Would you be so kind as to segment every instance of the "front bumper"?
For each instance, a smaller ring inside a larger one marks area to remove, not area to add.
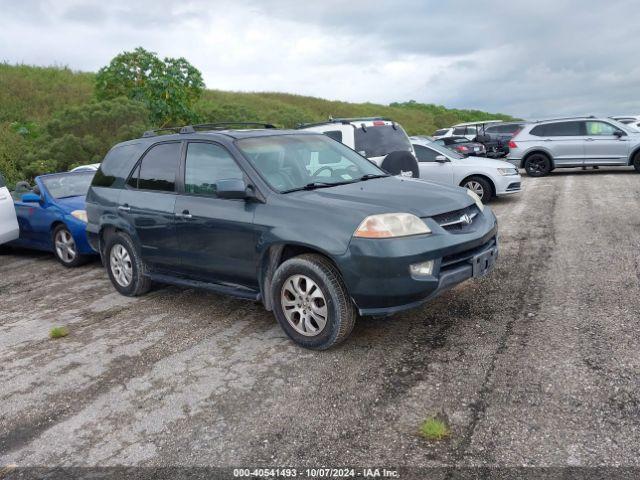
[[[499,176],[494,179],[495,192],[496,196],[500,196],[518,193],[522,190],[522,180],[520,174],[514,175]]]
[[[489,208],[485,208],[482,218],[473,232],[455,234],[444,230],[431,219],[426,219],[433,234],[397,239],[354,239],[344,257],[338,260],[346,286],[361,316],[384,316],[415,307],[435,297],[456,285],[474,276],[473,260],[492,250],[494,259],[498,252],[497,235],[497,223],[495,217]],[[434,269],[432,275],[416,278],[411,275],[409,269],[410,265],[434,259]]]

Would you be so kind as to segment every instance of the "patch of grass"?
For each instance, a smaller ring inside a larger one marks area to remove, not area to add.
[[[450,430],[446,422],[436,417],[430,417],[423,422],[420,427],[420,432],[423,437],[429,440],[441,440],[448,437],[450,434]]]
[[[61,327],[54,327],[50,330],[49,335],[50,338],[53,339],[61,338],[67,336],[69,333],[68,329],[63,326],[59,326]]]

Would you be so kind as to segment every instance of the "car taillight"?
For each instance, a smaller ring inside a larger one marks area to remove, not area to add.
[[[383,121],[373,121],[373,125],[376,126],[384,126],[385,124],[385,122]]]
[[[458,146],[454,148],[459,151],[464,152],[468,151],[468,148],[465,146]]]
[[[513,149],[518,148],[517,144],[512,140],[511,139],[508,143],[508,147],[511,149]]]

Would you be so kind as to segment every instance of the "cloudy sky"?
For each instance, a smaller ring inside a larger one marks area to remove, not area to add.
[[[638,42],[640,38],[640,6],[636,0],[508,0],[504,1],[408,0],[272,0],[141,0],[78,1],[74,0],[0,0],[0,61],[45,65],[65,65],[73,69],[95,71],[120,52],[142,46],[163,56],[183,56],[201,70],[208,88],[249,91],[280,91],[348,101],[369,101],[383,103],[409,100],[508,113],[525,118],[572,114],[617,114],[640,113],[640,67]]]

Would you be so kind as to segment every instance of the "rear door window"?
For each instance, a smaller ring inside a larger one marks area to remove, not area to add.
[[[545,125],[544,136],[580,136],[584,135],[584,122],[578,121],[572,121],[570,122],[563,122],[553,123]]]
[[[434,134],[434,136],[440,136],[445,135],[448,131],[450,129],[439,129],[441,130],[437,130]]]
[[[148,190],[170,192],[175,192],[175,181],[177,170],[181,143],[179,142],[157,144],[147,152],[134,172],[129,180],[128,184],[142,190]]]
[[[394,127],[390,125],[382,126],[369,126],[364,129],[360,127],[355,128],[355,150],[358,152],[364,152],[364,157],[380,157],[396,151],[411,151],[411,144],[405,132],[398,126]]]

